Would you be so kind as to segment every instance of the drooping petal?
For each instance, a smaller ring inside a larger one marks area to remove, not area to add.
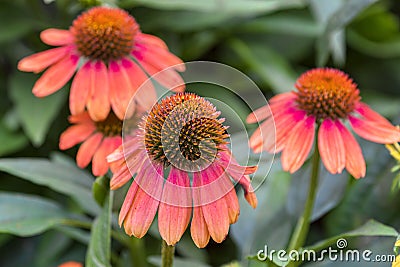
[[[153,166],[149,161],[144,167],[145,174],[141,175],[140,176],[140,172],[135,179],[137,182],[139,187],[135,195],[135,197],[131,206],[135,208],[130,210],[131,212],[127,216],[132,228],[131,227],[132,233],[135,237],[140,238],[144,236],[147,232],[153,220],[158,208],[162,191],[162,185],[163,180],[162,175],[162,166]]]
[[[121,226],[125,219],[130,209],[134,208],[132,205],[136,193],[138,188],[137,182],[133,181],[129,188],[129,189],[126,195],[119,214],[119,218],[118,221],[120,226]],[[125,229],[131,229],[131,225],[127,224],[127,222],[125,222]],[[131,230],[130,233],[126,232],[131,235]]]
[[[335,121],[336,125],[340,132],[344,141],[344,144],[346,156],[346,161],[345,166],[349,173],[355,178],[360,178],[365,176],[366,170],[366,166],[362,151],[358,143],[354,137],[350,132],[340,121]]]
[[[40,37],[43,42],[49,45],[56,46],[62,46],[74,43],[74,38],[71,32],[67,30],[56,29],[54,28],[50,28],[45,30],[40,33]]]
[[[54,64],[66,56],[70,51],[72,47],[66,46],[60,47],[47,50],[28,56],[22,59],[18,63],[18,69],[21,71],[38,73],[42,71],[48,67]]]
[[[165,240],[168,245],[174,245],[179,241],[186,229],[189,223],[192,210],[192,203],[190,183],[189,178],[187,173],[171,166],[171,170],[163,190],[162,196],[162,200],[160,204],[158,215],[158,226],[161,237]]]
[[[145,70],[148,74],[163,86],[167,88],[168,90],[172,90],[175,92],[183,92],[185,88],[185,83],[180,75],[172,68],[164,69],[164,70],[152,65],[148,62],[143,59],[139,52],[133,52],[133,56],[137,59],[140,64]]]
[[[90,137],[84,142],[83,142],[78,151],[76,157],[77,165],[81,168],[85,168],[90,162],[93,156],[96,151],[102,140],[103,136],[101,133],[96,133]]]
[[[71,126],[65,131],[61,134],[59,142],[59,148],[62,150],[68,149],[83,141],[89,137],[96,129],[96,128],[94,124],[80,124],[76,125]]]
[[[90,71],[91,75],[90,90],[89,97],[87,105],[88,111],[90,115],[93,120],[98,121],[105,120],[108,115],[110,111],[109,92],[109,86],[108,73],[106,65],[101,61],[97,61],[91,65]]]
[[[329,172],[333,174],[341,173],[345,166],[346,158],[346,152],[343,138],[335,122],[329,119],[325,119],[322,123],[319,130],[318,135],[318,146],[322,161]]]
[[[365,119],[377,124],[381,124],[384,126],[391,127],[392,125],[390,122],[378,113],[371,109],[367,104],[360,102],[356,105],[355,111],[363,116]]]
[[[154,45],[164,49],[168,49],[168,48],[164,41],[154,35],[146,34],[139,32],[135,37],[135,41],[142,43],[146,45]]]
[[[282,162],[282,166],[283,170],[293,173],[299,169],[303,164],[307,158],[309,154],[312,147],[315,134],[315,117],[310,116],[303,121],[298,122],[289,136],[284,149],[283,149],[281,158]]]
[[[93,157],[92,164],[92,171],[95,176],[99,176],[104,175],[106,174],[109,168],[109,166],[106,157],[112,152],[120,145],[121,145],[122,141],[121,137],[117,136],[115,137],[110,137],[104,138],[104,139],[102,143],[95,153]]]
[[[210,234],[208,230],[207,225],[205,221],[201,207],[194,207],[193,215],[190,228],[191,236],[193,240],[197,247],[202,248],[204,248],[208,243],[210,238]]]
[[[272,114],[272,113],[268,105],[261,107],[254,111],[255,112],[250,113],[246,119],[246,123],[254,123],[259,122],[271,116]]]
[[[171,53],[167,50],[160,48],[156,46],[147,46],[137,44],[135,52],[140,53],[142,60],[147,62],[160,70],[165,69],[172,66],[178,71],[185,71],[185,66],[182,60]]]
[[[86,103],[88,99],[90,89],[91,77],[90,68],[91,70],[91,62],[87,61],[78,71],[72,83],[70,91],[69,102],[70,112],[74,115],[82,113],[85,109]]]
[[[33,94],[38,97],[43,97],[51,94],[58,90],[68,82],[73,75],[76,69],[79,59],[78,55],[68,55],[47,69],[43,74],[36,82],[32,90]]]
[[[361,119],[354,116],[349,116],[349,120],[351,124],[352,128],[358,135],[367,140],[378,143],[385,144],[390,144],[395,143],[400,141],[400,130],[392,125],[385,125],[380,123],[376,123],[373,121],[365,119]]]

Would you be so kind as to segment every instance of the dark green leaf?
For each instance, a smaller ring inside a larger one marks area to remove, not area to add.
[[[75,166],[70,166],[63,164],[52,162],[47,159],[29,158],[11,158],[9,159],[0,159],[0,170],[41,185],[47,186],[56,191],[70,196],[80,204],[84,210],[93,214],[97,214],[99,210],[98,206],[95,202],[92,197],[91,187],[94,179],[84,171],[79,169]]]
[[[35,196],[21,194],[1,192],[0,195],[0,232],[5,233],[10,233],[22,236],[28,236],[35,235],[62,223],[68,216],[58,204],[49,200]]]
[[[43,98],[36,98],[32,93],[32,88],[37,77],[39,76],[26,73],[22,73],[18,72],[12,76],[9,91],[11,97],[15,105],[18,116],[23,128],[27,135],[35,146],[39,146],[43,144],[48,130],[50,129],[51,124],[57,115],[63,104],[66,98],[66,90],[62,89],[54,94]]]
[[[12,132],[4,126],[2,122],[0,121],[0,156],[1,156],[17,151],[22,148],[28,144],[28,140],[26,138],[23,134],[14,133]]]
[[[93,195],[97,203],[101,206],[103,206],[104,201],[106,197],[108,194],[109,189],[109,185],[110,179],[105,176],[99,176],[101,177],[97,177],[93,185],[92,189]]]
[[[90,242],[88,248],[86,256],[86,267],[97,267],[102,266],[111,267],[110,261],[111,253],[111,218],[112,214],[111,211],[113,195],[112,190],[107,196],[104,202],[105,203],[102,210],[101,214],[96,218],[92,226]]]

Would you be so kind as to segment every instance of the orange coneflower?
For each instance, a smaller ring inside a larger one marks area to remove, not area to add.
[[[160,234],[169,246],[178,242],[188,225],[193,211],[190,230],[193,241],[200,249],[208,244],[210,237],[217,242],[222,242],[228,233],[229,225],[237,221],[239,214],[239,202],[231,178],[244,188],[246,199],[254,209],[257,204],[257,199],[252,189],[248,175],[256,171],[256,167],[241,167],[234,159],[225,139],[229,136],[223,123],[223,119],[218,119],[219,113],[210,102],[194,94],[188,93],[180,93],[169,97],[156,104],[148,115],[144,117],[140,128],[118,149],[108,157],[111,170],[114,174],[111,180],[111,189],[115,190],[125,184],[136,175],[126,196],[119,215],[119,223],[124,225],[126,233],[140,238],[146,234],[158,209],[158,225]],[[164,183],[164,171],[168,177]]]
[[[318,129],[318,148],[323,162],[328,171],[333,174],[340,173],[345,167],[356,179],[365,176],[366,168],[364,159],[360,146],[350,131],[346,128],[345,123],[349,122],[355,133],[370,141],[383,144],[391,144],[400,141],[400,131],[361,100],[357,86],[348,75],[339,70],[331,68],[317,68],[306,72],[300,76],[295,85],[297,91],[277,95],[270,99],[270,110],[266,105],[248,116],[247,122],[252,123],[266,119],[257,130],[250,139],[250,145],[256,153],[265,150],[273,152],[276,148],[276,152],[282,151],[281,157],[283,169],[293,173],[301,167],[306,159],[313,145],[316,129]],[[276,126],[276,136],[274,131],[268,131]]]
[[[142,33],[134,18],[121,8],[95,7],[82,13],[73,23],[69,30],[53,29],[44,30],[40,36],[43,42],[49,45],[61,47],[51,49],[23,58],[18,64],[18,70],[38,73],[48,68],[35,84],[32,91],[36,96],[43,97],[53,93],[66,84],[77,71],[72,83],[69,102],[70,110],[73,116],[82,112],[86,107],[92,119],[99,121],[104,120],[112,109],[119,119],[123,119],[132,96],[148,77],[144,72],[145,71],[151,76],[164,69],[164,72],[154,78],[167,89],[182,90],[184,86],[181,78],[176,71],[183,71],[185,67],[180,59],[169,52],[165,43],[160,39],[154,36]],[[143,97],[148,98],[152,95],[156,102],[156,91],[152,88],[138,93],[137,99],[138,105],[143,105],[147,101],[140,101]],[[144,107],[144,111],[152,105]],[[134,112],[131,108],[128,112]]]

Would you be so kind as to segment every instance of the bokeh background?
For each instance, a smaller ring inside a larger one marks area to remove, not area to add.
[[[172,51],[185,61],[212,61],[227,64],[245,73],[257,84],[267,98],[275,94],[292,90],[296,78],[304,71],[317,66],[337,67],[348,73],[359,86],[363,100],[394,123],[400,124],[400,2],[396,0],[132,0],[108,0],[103,3],[126,9],[135,17],[143,32],[153,34],[163,39]],[[0,149],[0,267],[42,267],[55,266],[67,260],[85,261],[85,255],[90,238],[89,228],[100,209],[92,198],[92,184],[95,179],[88,170],[79,170],[74,163],[76,148],[61,152],[58,148],[58,137],[68,126],[68,86],[47,98],[37,99],[30,92],[38,75],[19,72],[16,68],[18,60],[28,55],[49,48],[39,40],[39,33],[46,28],[67,28],[81,11],[100,1],[94,0],[1,0],[0,6]],[[302,209],[308,186],[308,166],[293,176],[281,171],[279,160],[275,160],[266,180],[258,190],[259,206],[255,211],[243,203],[238,223],[231,227],[229,237],[222,244],[210,243],[204,250],[196,249],[187,232],[177,247],[176,266],[220,266],[226,264],[233,266],[267,266],[246,258],[268,245],[272,249],[284,248],[296,220]],[[367,163],[367,176],[357,181],[345,172],[339,175],[330,175],[323,170],[313,217],[313,222],[307,244],[356,229],[372,218],[386,225],[374,224],[359,235],[390,233],[400,228],[400,193],[392,188],[395,175],[391,170],[395,163],[384,146],[360,140]],[[222,100],[236,111],[243,121],[250,111],[237,95],[206,86],[192,85],[187,89],[201,95]],[[374,254],[393,254],[394,237],[348,237],[348,248],[371,249]],[[140,246],[151,267],[159,264],[159,235],[154,225]],[[132,266],[127,249],[114,237],[112,243],[112,266]],[[338,262],[305,263],[304,266],[390,266],[392,263]],[[116,215],[124,192],[115,193],[114,210]],[[65,222],[65,217],[84,221],[83,226]],[[238,86],[241,95],[251,98],[252,92]],[[266,173],[259,173],[252,179],[263,180]],[[112,222],[116,233],[120,232],[114,217]],[[271,160],[269,156],[261,163],[270,166]],[[247,127],[250,133],[255,129],[255,125]]]

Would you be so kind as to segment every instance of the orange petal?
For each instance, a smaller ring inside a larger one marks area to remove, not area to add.
[[[355,111],[362,115],[363,117],[372,122],[377,124],[381,124],[388,127],[392,126],[392,124],[386,119],[378,113],[371,109],[367,104],[359,102],[357,106],[356,105]]]
[[[309,154],[312,147],[315,133],[315,117],[311,116],[302,121],[298,122],[292,130],[285,145],[285,147],[282,152],[281,160],[283,169],[292,173],[298,170],[303,164],[307,158]]]
[[[56,46],[61,46],[71,44],[75,43],[74,42],[74,38],[70,31],[58,29],[51,28],[45,30],[41,32],[40,37],[43,42],[49,45]]]
[[[145,61],[152,65],[160,70],[167,69],[165,68],[172,67],[181,72],[186,70],[182,60],[176,56],[171,53],[167,50],[154,46],[137,45],[136,49],[136,53],[140,53],[144,61]]]
[[[90,68],[91,70],[91,62],[87,61],[78,71],[72,83],[70,91],[69,104],[71,114],[75,115],[82,113],[85,109],[86,103],[88,99],[90,87],[91,77]]]
[[[250,113],[246,119],[246,123],[254,123],[259,122],[273,115],[272,114],[268,105],[265,106],[261,107],[254,111],[255,112]]]
[[[68,82],[75,72],[79,59],[78,55],[69,55],[62,59],[55,64],[48,68],[43,74],[36,82],[32,90],[33,94],[38,97],[43,97],[51,94],[58,90],[62,87]]]
[[[88,112],[93,120],[98,121],[105,120],[110,112],[109,91],[109,86],[108,73],[106,65],[102,61],[98,61],[91,65],[90,71],[91,75],[90,76],[91,81],[90,84],[90,93],[87,105]]]
[[[132,204],[136,194],[138,187],[137,183],[134,181],[133,181],[129,188],[129,189],[126,195],[119,214],[119,225],[121,226],[125,219],[130,209],[133,209]],[[131,229],[130,225],[125,224],[125,228]]]
[[[80,147],[77,153],[76,159],[77,163],[77,165],[81,168],[85,168],[90,162],[95,152],[100,144],[102,140],[103,136],[101,133],[96,133],[87,139]]]
[[[329,172],[333,174],[341,173],[345,166],[346,158],[346,152],[343,139],[341,133],[336,125],[333,121],[329,119],[325,119],[321,125],[319,130],[318,137],[318,146],[322,161]]]
[[[117,136],[118,137],[110,137],[104,138],[103,142],[102,143],[95,153],[93,157],[92,164],[92,171],[95,176],[99,176],[104,175],[106,174],[109,168],[109,165],[106,158],[112,152],[120,145],[121,145],[122,141],[121,137]]]
[[[196,246],[200,248],[204,248],[208,243],[210,238],[210,234],[208,230],[207,225],[204,219],[203,213],[201,207],[194,207],[193,217],[191,222],[190,233],[191,231],[191,236]]]
[[[163,192],[158,214],[158,226],[161,237],[165,240],[168,245],[175,245],[180,240],[188,225],[190,220],[192,209],[191,207],[192,201],[189,177],[187,173],[176,168],[172,167],[166,183],[164,186]]]
[[[386,125],[379,123],[366,119],[361,119],[353,116],[349,116],[349,120],[351,124],[352,128],[357,134],[363,138],[373,142],[384,144],[392,144],[400,141],[400,130],[394,126],[390,124],[391,125]]]
[[[18,62],[18,68],[20,71],[31,72],[37,73],[42,71],[49,66],[54,64],[66,56],[71,49],[68,45],[63,47],[55,48],[43,51],[24,58]]]
[[[136,41],[137,41],[146,45],[152,45],[157,46],[164,49],[168,49],[168,48],[164,41],[157,37],[153,35],[141,33],[137,33],[137,34],[135,37]]]
[[[355,178],[360,178],[365,176],[366,170],[366,166],[362,151],[358,143],[354,137],[350,132],[340,121],[336,121],[336,125],[340,132],[344,141],[345,150],[346,156],[346,161],[345,166],[349,173]]]
[[[65,131],[61,134],[59,142],[59,148],[62,150],[68,149],[83,141],[89,137],[96,129],[95,125],[93,124],[80,124],[76,125],[72,125]]]

